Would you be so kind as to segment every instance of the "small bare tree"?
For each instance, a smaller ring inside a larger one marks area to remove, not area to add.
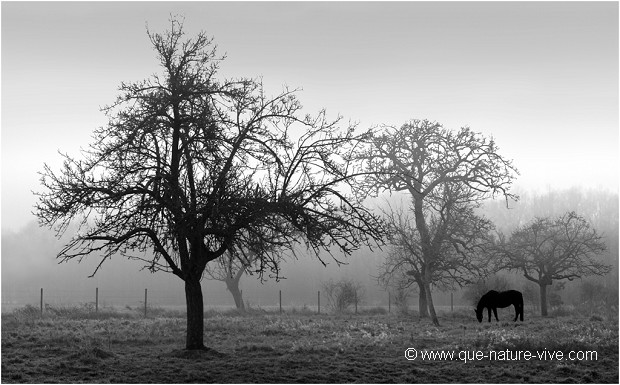
[[[332,310],[338,313],[343,313],[350,307],[362,303],[364,296],[364,292],[363,288],[359,283],[349,279],[342,279],[335,281],[331,279],[323,283],[323,289],[327,297],[330,306]]]
[[[240,281],[243,275],[252,269],[252,267],[258,259],[258,255],[254,252],[250,251],[244,253],[243,250],[230,249],[224,255],[207,266],[204,272],[204,277],[208,279],[224,282],[228,290],[233,297],[237,310],[245,311],[245,307],[242,292],[240,289]]]
[[[503,245],[504,266],[510,269],[522,272],[525,278],[537,284],[540,289],[541,316],[547,316],[547,287],[552,284],[554,280],[571,280],[591,275],[603,275],[611,271],[611,266],[602,263],[594,258],[606,250],[606,246],[601,236],[590,226],[589,222],[574,212],[569,212],[557,218],[537,218],[513,232],[507,244]]]

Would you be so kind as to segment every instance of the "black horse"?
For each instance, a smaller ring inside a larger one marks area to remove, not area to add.
[[[502,292],[498,292],[494,290],[491,290],[481,297],[475,310],[478,321],[482,323],[484,308],[488,308],[488,314],[489,322],[491,322],[491,311],[492,309],[496,319],[499,322],[497,314],[497,308],[505,308],[514,305],[516,314],[514,319],[515,323],[520,315],[520,320],[523,321],[523,297],[521,292],[514,290],[510,290]]]

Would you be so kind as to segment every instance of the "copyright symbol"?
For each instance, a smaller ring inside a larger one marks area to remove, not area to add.
[[[415,360],[417,357],[418,353],[416,349],[414,348],[407,348],[405,351],[405,358],[408,360]]]

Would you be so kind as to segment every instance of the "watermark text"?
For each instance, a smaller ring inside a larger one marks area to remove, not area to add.
[[[405,350],[405,358],[408,360],[414,360],[419,359],[423,361],[461,361],[465,362],[480,361],[519,361],[523,360],[528,361],[532,360],[547,361],[594,361],[598,360],[598,356],[597,351],[572,351],[566,352],[554,350],[538,350],[534,351],[524,350],[449,350],[421,350],[419,351],[414,348],[409,348]]]

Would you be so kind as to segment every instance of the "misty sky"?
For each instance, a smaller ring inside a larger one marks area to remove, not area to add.
[[[262,77],[267,89],[277,94],[283,85],[304,88],[299,97],[310,114],[324,107],[333,118],[339,113],[364,128],[379,124],[399,125],[412,118],[435,120],[453,129],[464,125],[495,138],[503,155],[513,159],[521,174],[516,183],[526,190],[543,190],[579,186],[618,190],[618,2],[435,3],[225,3],[110,2],[100,3],[2,2],[2,104],[1,157],[2,229],[16,231],[31,221],[35,199],[31,192],[40,190],[37,173],[45,161],[57,170],[61,159],[57,151],[75,154],[89,143],[92,131],[107,122],[99,108],[114,101],[120,81],[139,81],[158,71],[155,55],[146,34],[146,26],[159,33],[167,27],[170,13],[183,15],[189,36],[202,29],[214,37],[220,51],[228,56],[221,68],[222,76]]]

